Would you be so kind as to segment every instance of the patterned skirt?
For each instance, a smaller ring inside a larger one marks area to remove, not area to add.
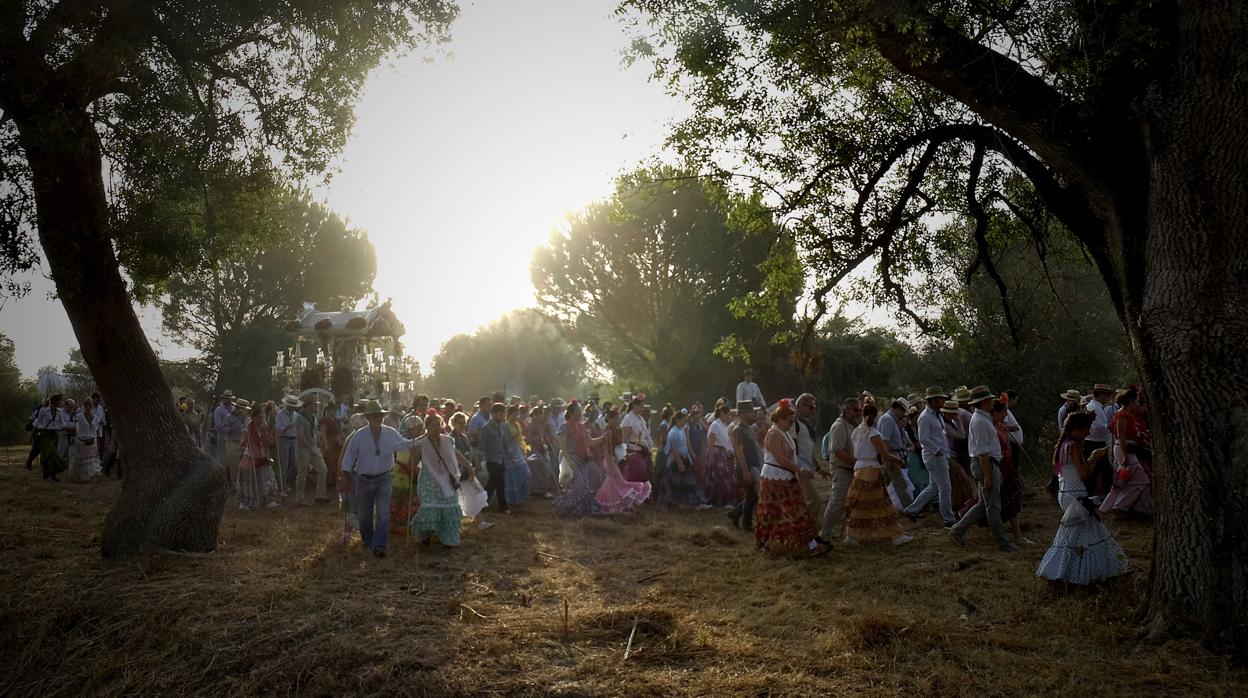
[[[709,457],[705,462],[704,473],[704,487],[703,491],[709,504],[716,506],[736,504],[739,478],[728,451],[718,446],[712,448]]]
[[[890,501],[887,491],[887,482],[879,468],[864,468],[856,470],[846,497],[844,527],[845,538],[861,543],[890,542],[903,535],[897,512]]]
[[[505,466],[505,485],[506,499],[509,505],[518,504],[529,498],[532,492],[532,477],[529,463],[524,457],[510,456]]]
[[[664,506],[674,506],[690,504],[695,505],[703,503],[698,489],[692,467],[687,464],[683,473],[679,469],[674,459],[670,460],[663,479],[664,487],[659,500]]]
[[[595,496],[603,480],[601,469],[593,459],[584,464],[579,464],[579,457],[573,461],[575,469],[572,481],[564,490],[562,494],[554,499],[553,504],[556,514],[562,517],[577,518],[593,514]]]
[[[816,537],[816,524],[803,495],[801,487],[796,479],[788,480],[761,479],[757,505],[755,512],[755,536],[758,547],[765,552],[778,555],[804,554],[808,551],[810,542]]]
[[[974,481],[961,464],[951,460],[948,465],[951,487],[951,500],[952,506],[955,511],[961,510],[974,503],[978,497],[978,490]]]
[[[457,493],[449,497],[444,494],[436,479],[431,475],[427,475],[422,471],[418,479],[417,491],[420,499],[420,507],[411,520],[410,525],[412,534],[423,540],[436,536],[442,545],[451,546],[460,544],[460,530],[463,516]]]
[[[1078,523],[1060,525],[1052,545],[1044,556],[1037,569],[1037,576],[1053,581],[1059,581],[1075,585],[1088,585],[1127,573],[1129,562],[1123,550],[1099,519],[1089,517]],[[1081,507],[1080,502],[1071,502],[1068,506]]]
[[[607,473],[594,498],[594,514],[599,515],[611,515],[632,512],[650,497],[651,489],[649,482],[631,482],[624,479],[618,472]]]
[[[559,491],[556,476],[551,466],[549,457],[545,454],[533,453],[527,459],[530,468],[532,492],[538,494],[554,494]]]
[[[255,460],[245,454],[240,462],[239,485],[239,492],[240,502],[250,508],[260,508],[275,502],[280,502],[280,491],[273,470],[267,462],[257,468]]]
[[[1114,483],[1099,509],[1100,513],[1121,513],[1132,511],[1141,514],[1152,514],[1154,509],[1150,479],[1144,468],[1132,457],[1127,466],[1120,466],[1119,472],[1125,474],[1126,478],[1116,477]]]

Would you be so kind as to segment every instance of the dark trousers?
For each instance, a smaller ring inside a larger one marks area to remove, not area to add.
[[[29,470],[33,468],[33,464],[40,454],[40,432],[36,430],[32,432],[31,441],[31,446],[26,463],[26,468]]]
[[[734,516],[740,518],[740,523],[743,530],[752,530],[754,522],[754,514],[758,499],[759,475],[760,471],[751,469],[753,475],[754,481],[752,485],[744,487],[744,499],[738,503],[734,509]]]
[[[487,462],[486,466],[489,474],[488,481],[485,488],[487,493],[487,497],[495,498],[498,505],[498,510],[502,512],[508,511],[509,507],[506,498],[505,475],[505,467],[502,463]]]

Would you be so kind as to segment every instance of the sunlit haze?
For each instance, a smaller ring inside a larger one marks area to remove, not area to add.
[[[340,159],[336,176],[317,194],[354,226],[367,230],[379,256],[375,288],[382,298],[393,298],[395,311],[408,328],[403,342],[426,370],[441,344],[456,333],[469,332],[513,309],[534,303],[528,265],[533,251],[570,212],[610,193],[614,176],[658,152],[668,122],[685,108],[648,80],[646,65],[623,68],[620,53],[629,40],[614,13],[617,0],[544,0],[534,3],[494,1],[464,4],[445,54],[423,50],[387,61],[370,79],[358,107],[355,134]],[[69,347],[77,345],[62,307],[46,299],[50,284],[38,278],[34,293],[20,301],[10,300],[0,314],[0,330],[16,341],[19,369],[30,376],[42,365],[63,364]],[[173,359],[189,353],[160,340],[158,313],[144,312],[144,324],[157,349]]]

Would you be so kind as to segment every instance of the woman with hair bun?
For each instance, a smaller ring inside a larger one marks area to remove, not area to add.
[[[852,453],[855,459],[853,479],[846,497],[844,527],[844,539],[847,544],[886,542],[901,545],[914,540],[902,531],[897,512],[890,501],[886,487],[888,482],[883,470],[884,465],[900,465],[900,459],[889,450],[876,426],[879,413],[874,401],[867,401],[862,408],[862,421],[851,434]]]

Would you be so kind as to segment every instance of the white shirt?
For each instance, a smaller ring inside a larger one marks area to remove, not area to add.
[[[100,423],[98,419],[93,413],[93,419],[89,422],[85,417],[80,417],[77,421],[77,425],[76,432],[77,438],[84,440],[98,438]]]
[[[788,434],[795,445],[795,460],[801,469],[813,471],[814,467],[813,459],[814,453],[814,434],[810,427],[799,418],[795,418],[793,427]]]
[[[757,407],[767,407],[766,403],[760,389],[756,383],[752,381],[741,381],[736,388],[736,399],[738,402],[745,401],[752,401]]]
[[[1000,441],[990,413],[980,409],[976,409],[971,420],[968,441],[969,455],[973,458],[986,454],[991,458],[999,461],[1002,457]]]
[[[879,454],[871,440],[875,437],[881,437],[880,431],[874,427],[868,427],[864,423],[854,430],[851,436],[852,449],[855,460],[854,471],[869,468],[880,468]]]
[[[1011,410],[1007,409],[1006,416],[1004,420],[1005,427],[1018,427],[1017,431],[1007,431],[1009,438],[1015,443],[1021,446],[1024,440],[1024,434],[1022,429]]]
[[[1094,398],[1088,402],[1087,410],[1093,417],[1093,421],[1088,435],[1085,440],[1100,443],[1108,443],[1110,439],[1109,426],[1109,419],[1106,413],[1106,409],[1104,405]]]
[[[944,421],[940,414],[929,406],[923,410],[918,420],[918,434],[923,457],[929,459],[944,455],[948,455],[950,451]]]
[[[58,431],[64,428],[64,416],[62,410],[59,408],[54,409],[50,406],[42,406],[39,411],[33,425],[35,429],[43,431]]]
[[[773,480],[793,480],[796,476],[788,470],[779,466],[770,451],[769,452],[764,445],[763,450],[763,460],[764,464],[760,472],[760,476],[764,479]],[[796,452],[796,448],[793,438],[790,434],[782,432],[790,447]]]
[[[627,445],[634,450],[639,446],[643,445],[653,450],[654,443],[648,426],[644,418],[629,411],[621,420],[621,430],[627,430],[631,428],[632,432]]]
[[[378,438],[374,438],[369,426],[363,427],[352,434],[348,441],[342,461],[342,470],[347,473],[352,471],[362,475],[379,475],[391,471],[394,466],[394,457],[397,452],[412,449],[418,441],[414,439],[404,439],[394,428],[382,425]]]
[[[733,447],[727,424],[723,420],[714,419],[708,429],[708,436],[714,436],[716,446],[731,452],[733,451]]]

